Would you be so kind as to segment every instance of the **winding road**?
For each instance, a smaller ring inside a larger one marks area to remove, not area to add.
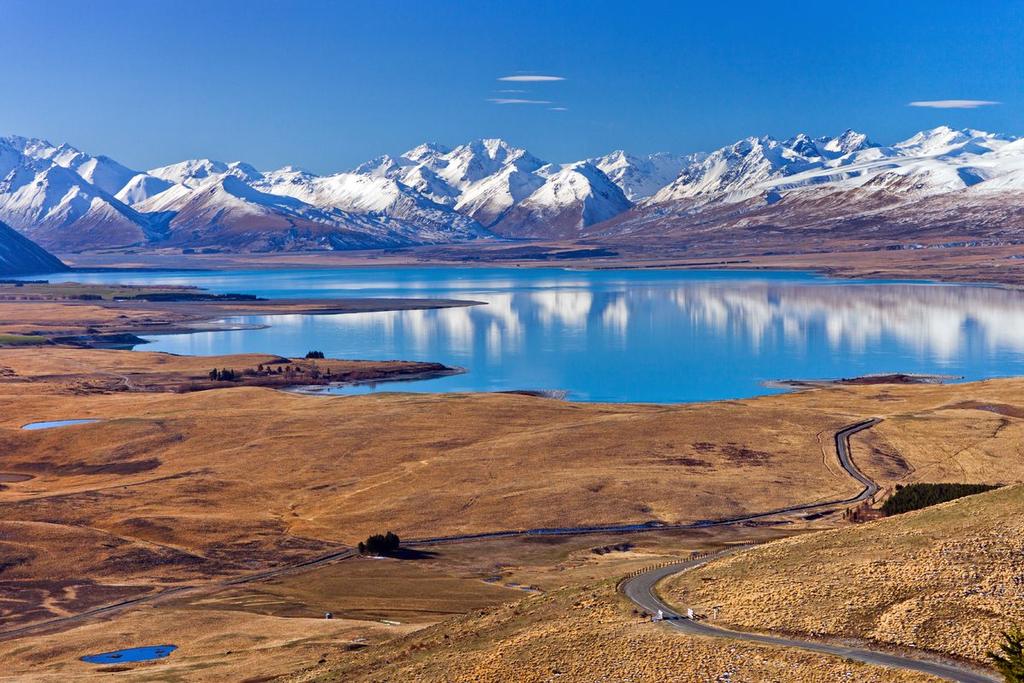
[[[880,651],[788,637],[730,630],[681,616],[659,598],[655,591],[656,584],[667,577],[694,569],[712,561],[748,549],[751,545],[691,560],[644,570],[624,580],[620,585],[620,590],[630,601],[651,614],[661,611],[666,624],[679,631],[693,635],[723,638],[773,646],[790,647],[851,659],[869,664],[915,671],[962,683],[998,683],[998,678],[955,663],[944,663],[925,653],[914,656],[903,656]],[[864,486],[860,493],[845,500],[791,507],[789,511],[806,510],[858,503],[871,498],[880,490],[879,485],[859,470],[851,458],[849,437],[853,434],[876,425],[881,420],[873,419],[857,423],[844,428],[835,434],[836,453],[843,469]]]
[[[928,658],[924,653],[917,657],[902,656],[873,650],[786,637],[734,631],[682,617],[657,597],[654,590],[657,583],[666,577],[693,569],[723,556],[720,554],[649,570],[625,580],[619,588],[632,602],[652,614],[662,611],[666,624],[679,631],[693,635],[717,637],[775,646],[790,647],[851,659],[870,664],[916,671],[963,683],[997,683],[1000,679],[954,664],[941,663]]]

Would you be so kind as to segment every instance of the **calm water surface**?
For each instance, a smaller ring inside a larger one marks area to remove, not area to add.
[[[293,315],[233,317],[231,322],[269,326],[265,329],[158,336],[142,349],[201,355],[261,352],[300,356],[316,348],[331,357],[436,361],[467,368],[466,374],[433,380],[341,388],[340,393],[358,393],[379,390],[436,391],[563,390],[574,400],[668,402],[737,398],[774,392],[763,381],[788,378],[832,378],[882,372],[938,373],[977,378],[1024,374],[1024,293],[988,287],[899,282],[831,280],[804,273],[681,271],[583,271],[505,268],[352,268],[273,271],[72,273],[48,276],[53,280],[197,285],[219,293],[247,293],[270,297],[440,297],[478,300],[487,305],[451,309],[316,316]]]
[[[80,657],[82,661],[95,664],[108,664],[130,662],[138,662],[164,658],[168,657],[178,647],[174,645],[160,645],[131,648]]]
[[[23,425],[21,429],[30,431],[41,430],[85,424],[94,423],[98,421],[97,419],[69,419],[65,420],[45,421],[31,423]]]

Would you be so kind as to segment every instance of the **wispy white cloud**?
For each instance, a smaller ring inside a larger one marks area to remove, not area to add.
[[[500,89],[495,92],[502,93],[512,94],[515,93],[525,93],[528,91],[521,89]]]
[[[568,111],[568,107],[560,106],[556,106],[558,107],[550,107],[549,110],[554,111],[561,112]]]
[[[907,104],[912,107],[919,107],[943,109],[973,109],[986,106],[991,106],[1001,104],[996,101],[981,100],[952,99],[948,100],[920,101],[913,101]]]
[[[486,101],[496,104],[503,105],[515,105],[519,104],[528,105],[538,105],[551,104],[551,102],[546,100],[541,100],[518,98],[490,98]]]
[[[564,77],[551,75],[512,75],[500,77],[498,79],[499,81],[518,82],[543,82],[562,81],[566,80]]]

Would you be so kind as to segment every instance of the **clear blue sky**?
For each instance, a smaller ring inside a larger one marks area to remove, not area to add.
[[[247,160],[264,169],[292,163],[320,172],[340,170],[382,153],[398,153],[426,139],[451,144],[479,137],[502,136],[551,161],[569,161],[623,147],[634,152],[707,150],[751,134],[834,133],[853,126],[886,143],[939,123],[1024,134],[1024,1],[705,2],[384,2],[222,1],[0,0],[0,134],[14,133],[70,142],[93,153],[106,153],[134,167],[145,168],[195,156]],[[1001,103],[967,110],[907,107],[912,100],[989,100]],[[499,77],[525,73],[561,76],[557,82],[500,82]],[[553,104],[496,104],[488,99],[545,99]]]

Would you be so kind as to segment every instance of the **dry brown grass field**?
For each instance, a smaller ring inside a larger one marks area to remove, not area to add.
[[[45,349],[11,348],[0,352],[0,382],[12,391],[68,393],[78,394],[124,392],[186,392],[206,389],[251,386],[268,386],[282,388],[331,382],[349,383],[413,378],[455,371],[439,364],[403,361],[368,361],[325,359],[293,359],[265,354],[241,354],[226,356],[185,356],[163,353],[139,353],[134,351],[81,349],[56,346]],[[238,376],[230,381],[210,380],[210,369],[230,369]]]
[[[1024,486],[1017,485],[864,524],[778,541],[726,558],[668,580],[662,593],[675,604],[697,606],[721,605],[719,621],[748,630],[766,630],[844,638],[857,637],[891,646],[911,646],[984,663],[986,653],[997,645],[1001,631],[1024,619]]]
[[[86,621],[61,626],[61,632],[0,643],[0,657],[43,676],[85,675],[94,670],[75,660],[82,654],[161,640],[190,646],[165,662],[138,667],[141,676],[227,679],[242,669],[283,673],[307,666],[347,681],[356,667],[367,680],[387,680],[387,672],[419,671],[426,681],[474,671],[480,680],[496,680],[514,670],[532,681],[554,674],[543,662],[607,641],[607,675],[614,679],[648,662],[657,673],[681,665],[681,651],[696,653],[695,681],[710,670],[746,672],[735,680],[784,679],[785,667],[811,667],[817,656],[703,642],[639,626],[606,582],[655,559],[738,541],[743,533],[759,540],[842,523],[836,515],[808,522],[792,515],[775,527],[479,544],[433,548],[421,560],[344,562],[244,586],[218,588],[217,581],[299,561],[344,548],[373,533],[391,529],[406,538],[507,529],[655,520],[684,523],[849,496],[859,489],[835,462],[832,433],[864,417],[881,416],[884,422],[854,437],[854,458],[885,485],[909,481],[1019,482],[1024,479],[1024,379],[965,384],[840,386],[748,400],[676,406],[576,404],[518,395],[379,395],[318,398],[251,386],[183,394],[105,389],[76,391],[75,367],[82,373],[188,377],[212,362],[155,354],[49,348],[44,356],[27,349],[0,349],[0,448],[3,474],[32,478],[0,484],[0,544],[5,560],[0,577],[0,614],[6,627],[34,623],[182,585],[204,589],[108,616],[109,623]],[[434,626],[417,641],[363,649],[358,637],[375,643],[468,610],[471,616],[456,618],[452,653],[423,658],[450,627]],[[32,432],[20,428],[30,421],[95,417],[97,423]],[[596,619],[575,620],[566,606],[580,600],[580,585],[592,592]],[[499,606],[526,595],[524,618]],[[635,539],[637,547],[598,554],[591,550]],[[228,367],[259,360],[226,356],[216,363]],[[383,567],[395,581],[373,581],[373,567]],[[328,610],[339,613],[332,624],[314,616]]]
[[[630,548],[603,553],[608,544],[621,545],[622,537],[508,539],[437,547],[417,560],[358,560],[343,562],[247,586],[158,603],[118,615],[110,622],[88,622],[54,633],[0,642],[6,673],[22,680],[84,680],[116,671],[130,680],[332,680],[503,681],[514,677],[529,681],[549,680],[558,669],[560,681],[649,680],[654,677],[701,681],[731,673],[733,680],[835,680],[849,674],[862,681],[924,681],[928,679],[785,650],[737,646],[684,637],[640,618],[614,590],[614,579],[630,571],[695,549],[766,540],[788,532],[775,529],[738,529],[642,534],[631,538]],[[181,648],[168,659],[143,664],[99,667],[78,661],[81,654],[152,643],[177,643]],[[321,618],[326,609],[335,612],[332,621]]]
[[[491,607],[353,654],[332,653],[320,663],[287,679],[295,681],[473,681],[495,683],[512,680],[534,683],[550,681],[650,681],[667,680],[693,682],[720,681],[806,681],[810,683],[843,680],[878,682],[936,681],[932,677],[875,667],[799,651],[730,643],[674,633],[627,610],[610,582],[561,588],[520,602]]]
[[[514,395],[380,395],[346,398],[307,397],[265,389],[241,388],[186,394],[126,393],[70,395],[43,381],[0,383],[0,436],[4,472],[32,476],[26,481],[4,484],[0,522],[14,558],[1,579],[33,586],[30,594],[47,598],[6,612],[8,621],[38,619],[43,603],[54,613],[112,599],[108,592],[138,592],[191,579],[230,576],[320,554],[388,528],[408,537],[548,526],[574,526],[601,522],[688,521],[850,493],[854,487],[828,464],[829,432],[848,418],[828,413],[789,413],[773,401],[682,407],[580,405]],[[19,429],[29,421],[97,417],[98,423],[34,432]],[[31,583],[46,576],[46,587]],[[763,484],[751,493],[750,481]]]

